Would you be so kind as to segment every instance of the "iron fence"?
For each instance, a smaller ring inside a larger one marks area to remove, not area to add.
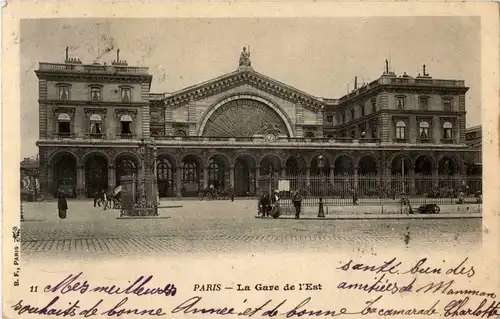
[[[325,206],[373,205],[392,205],[399,204],[403,196],[407,197],[412,205],[433,204],[456,204],[462,196],[464,203],[477,203],[482,190],[482,176],[421,175],[417,174],[410,176],[393,175],[389,176],[373,175],[356,175],[344,174],[331,177],[327,175],[306,177],[302,175],[288,176],[279,178],[263,179],[259,182],[260,191],[279,190],[281,197],[281,204],[285,206],[291,205],[292,191],[300,191],[302,198],[302,206],[317,206],[321,197]],[[279,189],[284,187],[289,190]]]

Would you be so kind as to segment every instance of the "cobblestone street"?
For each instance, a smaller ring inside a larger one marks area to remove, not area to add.
[[[166,219],[149,219],[118,220],[119,211],[94,208],[91,201],[69,201],[68,219],[60,220],[57,216],[57,202],[35,203],[24,203],[24,216],[26,221],[22,223],[22,251],[24,255],[35,257],[44,257],[69,255],[82,257],[103,254],[108,255],[174,253],[172,254],[203,253],[260,252],[270,250],[290,251],[305,250],[325,251],[371,249],[398,247],[410,249],[433,249],[439,246],[454,247],[454,249],[473,250],[481,243],[481,219],[405,220],[313,220],[255,219],[255,200],[239,200],[234,202],[224,201],[207,202],[195,201],[177,201],[173,203],[162,202],[162,205],[183,205],[182,208],[165,208],[160,210],[160,216],[170,217]]]

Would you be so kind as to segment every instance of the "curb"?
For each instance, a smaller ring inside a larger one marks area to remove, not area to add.
[[[117,217],[116,219],[128,220],[135,219],[149,219],[153,220],[162,219],[168,219],[172,217],[168,216],[124,216],[122,217]]]
[[[467,215],[463,216],[457,215],[443,215],[433,214],[431,215],[413,215],[391,216],[385,216],[381,215],[377,216],[372,216],[368,215],[364,216],[348,216],[326,217],[322,218],[314,217],[301,217],[298,219],[292,216],[281,216],[276,219],[287,220],[345,220],[398,220],[407,219],[411,220],[440,219],[482,219],[482,215],[475,216]],[[256,219],[263,219],[270,220],[275,219],[271,217],[267,217],[255,216]]]

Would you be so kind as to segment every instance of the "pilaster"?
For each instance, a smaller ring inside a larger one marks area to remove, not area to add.
[[[39,103],[39,137],[42,138],[46,138],[47,136],[47,106],[44,104]],[[42,100],[46,100],[47,98],[47,80],[41,79],[39,79],[39,99]]]
[[[303,107],[301,103],[297,103],[295,106],[295,133],[296,137],[303,137]]]
[[[173,121],[173,111],[171,107],[167,106],[165,108],[165,128],[164,126],[165,132],[165,136],[171,136],[173,133],[172,123]]]
[[[145,139],[149,139],[150,135],[150,110],[149,103],[146,105],[141,107],[141,125],[142,137]],[[150,90],[149,83],[142,83],[141,88],[141,100],[144,102],[149,101],[149,92]]]
[[[194,103],[194,101],[190,101],[188,105],[188,116],[189,130],[188,135],[191,136],[195,136],[196,134],[196,124],[197,118],[196,111],[196,107]]]

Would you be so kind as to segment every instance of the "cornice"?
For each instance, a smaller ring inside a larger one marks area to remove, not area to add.
[[[152,75],[140,74],[117,74],[111,73],[107,74],[103,73],[102,74],[88,73],[74,73],[64,72],[50,71],[46,71],[34,70],[39,79],[58,81],[69,82],[92,82],[115,83],[141,83],[146,82],[151,83],[152,79]]]
[[[164,102],[167,107],[176,107],[214,95],[242,85],[247,84],[270,94],[295,103],[301,104],[305,107],[316,111],[320,110],[325,106],[323,102],[298,90],[273,79],[264,76],[254,71],[249,70],[245,71],[235,72],[222,77],[197,85],[174,94],[165,98]]]
[[[139,107],[148,106],[150,102],[132,102],[110,101],[101,101],[79,100],[66,100],[38,99],[39,104],[51,105],[72,107],[75,106],[96,107],[100,106],[109,107]]]

